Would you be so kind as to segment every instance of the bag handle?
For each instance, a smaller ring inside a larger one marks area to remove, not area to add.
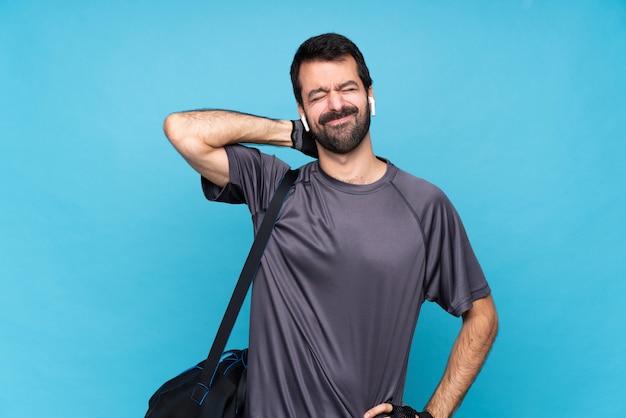
[[[237,317],[259,265],[264,251],[285,198],[289,190],[297,178],[299,170],[287,170],[281,181],[267,209],[263,220],[257,233],[234,290],[204,366],[200,380],[196,386],[192,397],[197,403],[202,403],[211,385],[213,377]]]

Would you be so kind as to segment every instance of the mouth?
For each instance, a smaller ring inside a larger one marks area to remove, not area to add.
[[[319,123],[320,125],[324,125],[337,126],[347,123],[352,117],[358,113],[357,109],[353,107],[347,107],[338,112],[328,112],[320,116]]]
[[[345,116],[337,119],[333,119],[325,123],[324,125],[336,126],[341,125],[348,122],[351,119],[352,115],[348,115],[350,116]]]

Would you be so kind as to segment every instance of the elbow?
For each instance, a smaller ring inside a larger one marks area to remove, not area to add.
[[[489,310],[485,315],[486,328],[488,331],[488,339],[492,345],[497,336],[499,328],[499,317],[494,306],[493,309]]]
[[[184,113],[171,113],[165,120],[163,124],[163,128],[165,135],[169,141],[180,154],[187,160],[196,158],[199,155],[206,151],[200,139],[193,135],[193,131],[190,126],[189,120]]]
[[[490,340],[493,342],[497,335],[499,327],[499,318],[495,306],[491,297],[489,296],[481,312],[481,315],[484,328],[487,332]]]
[[[173,113],[168,115],[163,124],[163,130],[165,135],[172,144],[177,145],[175,144],[181,140],[181,134],[183,123],[183,116],[179,113]]]
[[[499,326],[499,320],[497,312],[491,296],[489,296],[482,299],[475,301],[473,307],[463,315],[464,322],[473,323],[473,326],[480,330],[480,334],[484,336],[484,339],[487,344],[492,344],[498,334]]]
[[[167,116],[163,124],[163,130],[167,138],[173,146],[192,166],[196,167],[193,162],[197,163],[201,160],[205,159],[209,153],[213,152],[216,148],[208,144],[205,139],[206,133],[206,126],[203,127],[204,131],[203,134],[197,124],[192,112],[182,112],[180,113],[173,113]]]
[[[173,113],[167,116],[163,124],[163,128],[165,135],[173,146],[186,158],[193,157],[206,152],[211,149],[205,142],[203,138],[200,134],[192,112],[181,112],[179,113]]]
[[[497,335],[499,330],[499,320],[497,312],[494,310],[490,318],[490,331],[491,342],[495,341]]]

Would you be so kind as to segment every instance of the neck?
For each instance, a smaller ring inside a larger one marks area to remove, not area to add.
[[[318,146],[319,154],[319,162],[322,169],[330,176],[342,182],[354,184],[370,184],[375,182],[381,178],[385,173],[387,164],[375,157],[373,151],[369,132],[360,145],[354,150],[346,154],[336,154],[326,150]]]

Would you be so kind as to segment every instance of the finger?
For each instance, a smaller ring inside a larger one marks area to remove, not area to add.
[[[364,418],[373,418],[379,415],[386,413],[391,413],[393,409],[392,405],[388,403],[382,403],[372,408],[365,413]]]

